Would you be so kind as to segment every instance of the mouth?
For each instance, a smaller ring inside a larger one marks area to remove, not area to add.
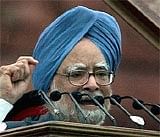
[[[97,105],[93,102],[95,101],[92,101],[89,97],[85,96],[81,96],[83,97],[78,101],[77,101],[81,107],[82,108],[86,110],[87,109],[88,110],[92,110],[92,111],[97,109]]]
[[[86,96],[83,96],[80,100],[76,101],[80,104],[83,105],[95,105],[95,104],[91,99]]]
[[[97,102],[96,104],[95,102],[92,98],[91,100],[91,97],[88,96],[88,94],[77,92],[73,92],[72,95],[75,99],[77,102],[78,103],[81,105],[92,105],[97,106]],[[93,97],[96,101],[97,100],[102,106],[104,103],[104,99],[102,95],[97,95]]]

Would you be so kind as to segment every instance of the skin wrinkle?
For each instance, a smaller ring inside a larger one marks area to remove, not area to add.
[[[66,67],[70,69],[68,70],[77,69],[77,67],[82,66],[88,69],[93,71],[93,66],[100,67],[102,66],[105,67],[108,65],[104,63],[105,61],[104,57],[100,50],[96,47],[94,43],[93,43],[88,39],[84,38],[75,46],[62,63],[57,72],[62,73],[66,71]],[[87,115],[89,114],[88,118],[87,116],[87,121],[84,121],[84,118],[80,112],[75,106],[68,95],[62,95],[62,97],[59,101],[55,102],[55,104],[65,115],[65,121],[79,122],[84,123],[97,124],[101,124],[103,123],[105,119],[105,115],[97,106],[89,105],[80,105],[85,114]],[[110,86],[102,86],[98,85],[93,81],[95,81],[94,76],[90,76],[89,81],[85,85],[80,87],[72,85],[65,76],[55,75],[55,76],[51,85],[50,90],[51,91],[55,89],[57,89],[61,92],[69,92],[78,91],[82,93],[88,93],[93,96],[98,95],[108,96],[111,95],[112,91]],[[105,101],[106,110],[109,110],[110,106],[109,102]]]

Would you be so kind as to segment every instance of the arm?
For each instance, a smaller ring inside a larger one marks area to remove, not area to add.
[[[8,113],[13,107],[13,104],[19,99],[23,96],[23,94],[27,93],[27,88],[30,82],[32,72],[35,66],[38,62],[38,61],[28,56],[23,56],[19,58],[16,63],[10,65],[2,66],[0,68],[0,114],[2,115],[0,121],[1,122],[2,122]]]

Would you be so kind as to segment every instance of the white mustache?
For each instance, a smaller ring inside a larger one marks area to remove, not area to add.
[[[77,91],[80,92],[82,94],[87,94],[93,97],[97,96],[101,96],[104,97],[104,96],[101,91],[98,90],[94,91],[82,90]]]
[[[81,94],[77,94],[77,98],[75,93],[75,98],[78,103],[83,104],[94,104],[95,106],[95,102],[91,99],[94,98],[96,96],[102,96],[103,99],[103,95],[100,90],[99,92],[98,90],[93,92],[91,92],[87,90],[80,90],[77,92]]]

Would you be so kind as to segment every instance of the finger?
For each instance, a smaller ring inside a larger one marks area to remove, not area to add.
[[[38,62],[39,61],[30,56],[22,56],[18,58],[17,61],[23,60],[27,60],[29,65],[30,64],[36,65]]]
[[[11,80],[12,82],[12,80],[15,81],[17,80],[19,76],[18,71],[19,73],[19,70],[16,66],[12,64],[13,65],[2,66],[0,69],[0,77],[5,76],[9,76]]]
[[[15,73],[14,81],[15,79],[18,80],[24,80],[29,76],[31,75],[33,70],[35,67],[36,66],[32,64],[28,64],[28,60],[24,59],[20,60],[15,63],[15,66],[19,68],[16,68],[16,73],[15,71],[14,75]]]
[[[24,68],[15,66],[12,66],[14,67],[10,70],[12,71],[11,80],[13,82],[15,82],[19,80],[23,80],[24,78]]]
[[[8,73],[12,75],[9,76],[11,77],[11,81],[14,82],[18,81],[19,80],[24,80],[26,76],[27,77],[29,75],[30,71],[27,71],[27,67],[26,69],[27,65],[24,65],[26,64],[21,61],[19,61],[15,63],[8,66],[7,69]]]
[[[26,76],[30,75],[35,67],[35,65],[39,62],[32,57],[25,56],[21,56],[18,60],[17,62],[22,62],[25,66],[25,76]]]
[[[17,61],[16,64],[17,67],[21,68],[21,75],[23,78],[24,79],[30,75],[31,75],[31,73],[28,62],[27,60],[19,60],[21,61]]]
[[[16,72],[16,67],[13,63],[12,65],[1,66],[0,69],[0,76],[3,75],[7,75],[11,77],[12,77],[13,73]]]
[[[0,76],[4,75],[8,75],[11,76],[11,72],[9,71],[8,70],[8,65],[4,66],[1,66],[0,69]]]

